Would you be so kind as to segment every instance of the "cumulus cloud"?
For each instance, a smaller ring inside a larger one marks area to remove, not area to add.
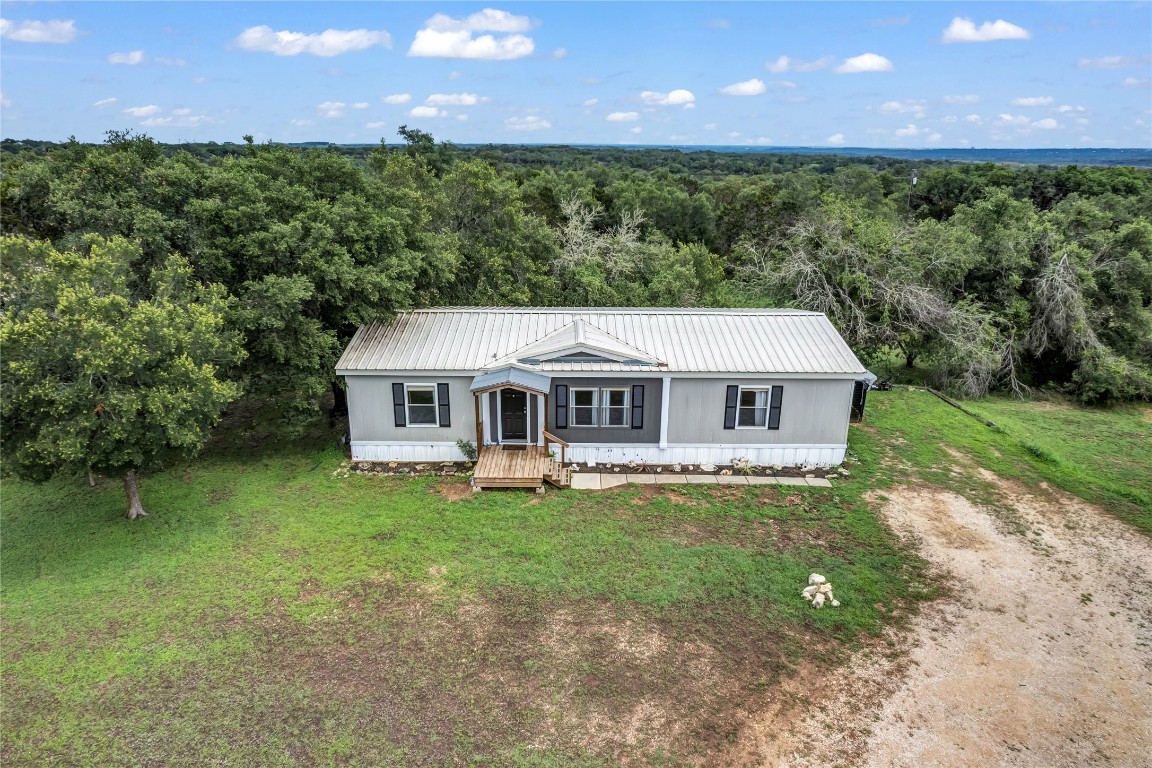
[[[984,22],[978,28],[972,20],[959,17],[955,17],[948,28],[944,30],[941,40],[945,44],[956,43],[977,43],[1004,40],[1031,39],[1031,34],[1028,30],[998,18],[995,22]]]
[[[880,55],[873,53],[866,53],[845,59],[834,71],[839,74],[850,74],[872,72],[886,72],[893,71],[894,67],[890,60]]]
[[[302,119],[299,118],[288,121],[291,125],[299,127],[304,127],[313,125],[315,121],[308,119]]]
[[[1102,69],[1118,69],[1139,66],[1141,63],[1141,59],[1134,57],[1117,55],[1093,58],[1080,58],[1077,64],[1079,68]]]
[[[369,102],[357,102],[350,105],[354,109],[365,109],[369,107]]]
[[[682,106],[685,108],[690,108],[694,106],[695,98],[694,94],[690,91],[683,89],[677,89],[667,93],[651,91],[643,91],[640,95],[641,100],[646,104],[664,106]]]
[[[1082,106],[1061,105],[1054,109],[1057,112],[1063,114],[1078,112],[1084,112],[1085,108]]]
[[[1029,107],[1046,106],[1051,105],[1055,100],[1051,97],[1020,97],[1012,100],[1010,104],[1017,106]]]
[[[605,119],[612,122],[625,122],[638,120],[640,116],[638,112],[631,111],[629,112],[614,112],[607,115]]]
[[[566,48],[561,47],[556,49],[552,52],[553,58],[562,59],[566,57],[568,53]]]
[[[983,119],[981,116],[974,114],[970,114],[965,116],[964,120],[970,123],[974,124],[979,125],[983,124]]]
[[[125,53],[113,53],[107,56],[107,63],[121,65],[138,65],[144,60],[144,51],[140,50],[136,50]]]
[[[826,142],[833,145],[843,145],[845,142],[845,135],[841,133],[837,133],[830,136],[826,139]]]
[[[343,102],[335,101],[325,101],[317,106],[317,112],[321,117],[330,118],[334,118],[343,117],[345,109],[347,105]]]
[[[408,56],[419,57],[452,58],[491,60],[509,60],[522,58],[532,54],[535,47],[533,39],[521,33],[531,28],[531,19],[495,9],[485,9],[462,19],[455,19],[444,14],[436,14],[425,22],[424,28],[418,30],[408,52]],[[491,34],[473,36],[475,32],[489,32],[502,33],[501,37]]]
[[[1025,126],[1030,123],[1030,119],[1026,116],[1022,115],[1012,115],[1008,113],[1000,113],[998,116],[1000,123],[1006,125],[1021,126]]]
[[[487,99],[478,96],[472,93],[455,93],[453,94],[433,94],[427,97],[425,104],[433,106],[473,106]]]
[[[736,83],[721,88],[720,92],[725,95],[734,96],[752,96],[761,94],[765,92],[766,88],[765,84],[761,80],[753,78],[749,80]]]
[[[161,111],[161,107],[154,105],[145,105],[147,106],[131,107],[123,110],[123,113],[134,117],[148,117],[157,114]]]
[[[978,103],[980,99],[979,95],[970,94],[968,95],[947,95],[943,97],[943,102],[949,104],[969,104]]]
[[[583,106],[588,107],[594,106],[599,103],[599,98],[590,98],[585,100],[582,104]]]
[[[925,101],[917,99],[908,99],[901,101],[889,101],[884,103],[878,108],[881,113],[895,113],[904,114],[909,113],[921,119],[925,116]]]
[[[942,134],[938,133],[939,132],[934,132],[928,136],[928,141],[933,143],[938,142],[942,139]]]
[[[1127,77],[1120,84],[1125,87],[1143,87],[1148,86],[1150,81],[1146,79],[1141,79],[1133,77]]]
[[[179,127],[183,128],[192,127],[197,127],[202,125],[216,123],[215,119],[207,115],[197,115],[185,114],[191,110],[181,110],[186,113],[169,117],[154,117],[141,121],[142,126],[155,128],[158,127]]]
[[[511,130],[524,131],[528,131],[543,130],[551,128],[550,122],[534,115],[530,115],[525,117],[512,117],[505,120],[505,127]]]
[[[1032,123],[1031,127],[1044,130],[1049,130],[1059,128],[1059,124],[1054,118],[1045,118]]]
[[[804,73],[819,70],[830,66],[836,59],[830,55],[811,61],[803,61],[783,55],[765,65],[768,71],[776,74],[790,71]]]
[[[908,124],[903,128],[895,130],[895,135],[898,137],[914,137],[922,133],[925,130],[914,124]]]
[[[118,102],[118,98],[113,97],[97,100],[92,106],[96,108],[102,108],[116,104]]]
[[[377,46],[391,47],[391,37],[387,31],[362,29],[350,30],[329,29],[319,33],[303,33],[284,30],[276,31],[265,25],[247,28],[231,42],[234,46],[244,50],[272,53],[278,56],[293,56],[305,53],[322,57],[329,57]]]
[[[643,129],[639,126],[635,126],[630,129],[629,130],[630,133],[635,134],[641,134]]]
[[[12,102],[0,91],[0,108],[9,108],[12,106]]]
[[[15,22],[0,17],[0,37],[20,42],[33,43],[47,43],[64,44],[73,41],[78,33],[74,20],[56,20],[42,21],[28,20]]]
[[[425,118],[445,117],[448,113],[433,106],[418,106],[411,109],[408,113],[410,117]]]
[[[382,97],[382,101],[387,104],[405,104],[412,100],[411,94],[405,93],[401,93],[399,94],[393,94]]]

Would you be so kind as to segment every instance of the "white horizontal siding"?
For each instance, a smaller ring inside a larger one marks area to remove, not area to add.
[[[592,461],[598,464],[625,464],[631,461],[646,464],[704,464],[731,465],[735,459],[746,459],[755,465],[804,466],[837,466],[843,462],[847,445],[670,445],[666,448],[649,445],[608,445],[574,444],[565,450],[567,461],[583,462]]]
[[[455,443],[439,442],[420,443],[412,442],[389,442],[351,441],[352,460],[377,462],[386,461],[410,462],[451,461],[463,461],[468,460]]]

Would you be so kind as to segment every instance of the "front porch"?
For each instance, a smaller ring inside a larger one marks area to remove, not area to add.
[[[473,475],[472,484],[475,489],[494,488],[530,488],[543,489],[545,483],[562,488],[570,487],[570,469],[563,465],[563,461],[554,459],[546,446],[526,445],[522,446],[494,445],[481,447]]]

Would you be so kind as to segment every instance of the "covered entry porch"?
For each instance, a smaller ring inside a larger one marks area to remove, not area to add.
[[[551,377],[519,368],[513,365],[477,376],[470,387],[474,397],[478,459],[473,476],[473,485],[477,488],[520,487],[542,488],[545,482],[561,487],[569,485],[569,471],[563,464],[568,443],[547,432],[548,396]]]

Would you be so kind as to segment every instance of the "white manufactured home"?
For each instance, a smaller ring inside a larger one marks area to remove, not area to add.
[[[361,326],[336,366],[347,383],[352,457],[362,461],[438,461],[464,459],[458,441],[474,442],[481,452],[524,450],[527,455],[544,455],[554,443],[562,447],[567,461],[728,464],[739,458],[766,465],[837,465],[844,459],[854,388],[868,373],[824,314],[796,310],[577,308],[488,308],[456,307],[403,312],[389,322]]]

